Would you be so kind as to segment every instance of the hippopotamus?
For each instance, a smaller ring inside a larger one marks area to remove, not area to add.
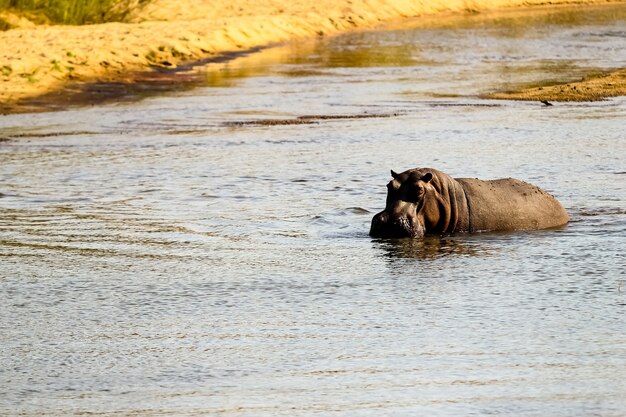
[[[454,234],[493,231],[538,230],[565,225],[569,220],[568,214],[556,198],[534,185],[512,178],[492,180],[483,180],[467,178],[454,178],[433,168],[416,168],[399,173],[391,171],[392,180],[387,185],[388,190],[385,209],[373,217],[369,234],[373,237],[391,238],[406,237],[421,237],[428,234],[450,235]]]

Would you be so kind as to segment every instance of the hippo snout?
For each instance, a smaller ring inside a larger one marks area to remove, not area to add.
[[[420,237],[424,235],[423,227],[421,227],[414,221],[406,216],[392,216],[386,211],[382,211],[373,217],[369,235],[373,237],[384,238]]]

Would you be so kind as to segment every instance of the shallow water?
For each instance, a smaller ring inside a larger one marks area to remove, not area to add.
[[[0,415],[143,415],[303,416],[428,415],[621,416],[626,414],[626,282],[625,98],[595,103],[545,105],[480,100],[481,93],[624,65],[625,12],[620,6],[603,12],[546,14],[490,21],[473,18],[455,26],[357,34],[279,50],[278,58],[254,60],[205,77],[208,86],[133,103],[82,108],[61,112],[4,116],[0,118],[0,253]],[[571,214],[572,222],[560,230],[405,240],[378,240],[367,237],[370,218],[383,207],[389,169],[401,170],[429,165],[455,176],[492,178],[512,176],[532,182],[555,194]],[[379,117],[306,118],[327,115]],[[274,119],[288,124],[258,123]]]

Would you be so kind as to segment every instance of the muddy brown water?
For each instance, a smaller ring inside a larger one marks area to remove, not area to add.
[[[614,416],[626,415],[626,166],[626,99],[546,106],[536,103],[479,100],[483,92],[574,77],[625,65],[625,10],[619,6],[583,13],[559,12],[491,20],[471,18],[450,27],[404,29],[324,39],[309,47],[286,47],[270,59],[251,60],[205,76],[205,85],[133,102],[73,108],[66,111],[0,116],[0,416],[126,415],[317,416],[419,415]],[[572,222],[561,230],[379,241],[366,236],[372,215],[383,207],[389,169],[401,170],[429,165],[455,176],[494,178],[511,176],[532,182],[555,194],[571,214]]]

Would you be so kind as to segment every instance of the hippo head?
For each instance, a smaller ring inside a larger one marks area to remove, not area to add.
[[[387,197],[385,209],[373,217],[369,236],[387,238],[414,237],[422,237],[425,233],[425,227],[423,213],[425,198],[429,189],[429,183],[433,177],[432,173],[428,172],[424,174],[414,171],[408,171],[398,174],[391,170],[392,179],[387,186]]]

